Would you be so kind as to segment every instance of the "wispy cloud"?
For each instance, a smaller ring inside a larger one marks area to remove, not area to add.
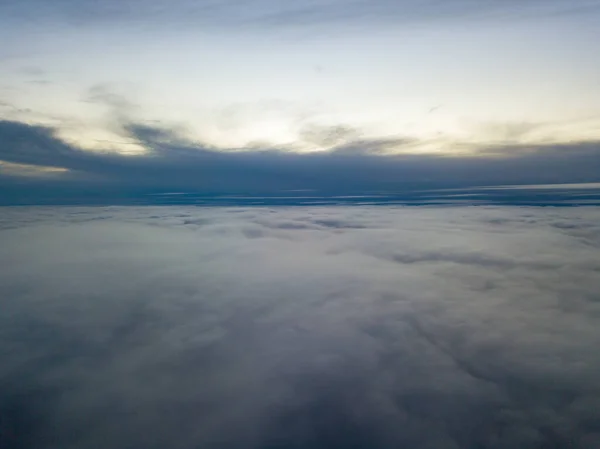
[[[127,0],[98,2],[90,0],[56,0],[50,3],[40,0],[23,0],[16,3],[2,3],[0,11],[9,17],[57,19],[67,20],[77,24],[139,20],[149,22],[167,23],[176,20],[182,23],[193,21],[215,26],[260,24],[279,27],[286,26],[362,21],[414,21],[460,18],[511,17],[582,13],[598,10],[600,6],[597,0],[576,0],[565,2],[560,0],[490,1],[455,0],[433,0],[429,1],[407,0],[394,1],[388,0],[304,0],[288,4],[272,0],[252,0],[248,1],[234,0],[221,1],[205,0],[200,1],[180,0],[169,2],[158,0]]]

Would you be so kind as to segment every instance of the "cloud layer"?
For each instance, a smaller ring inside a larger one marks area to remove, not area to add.
[[[0,259],[7,262],[0,273],[0,354],[0,448],[127,448],[371,448],[411,447],[440,449],[471,448],[596,448],[600,443],[600,360],[599,356],[600,212],[595,208],[559,209],[513,208],[292,208],[216,209],[146,207],[142,208],[5,208],[0,220]]]
[[[199,1],[179,0],[167,4],[164,0],[110,0],[100,3],[90,0],[55,0],[51,6],[41,0],[24,0],[18,3],[8,3],[0,5],[0,9],[10,17],[22,19],[44,18],[44,20],[65,20],[79,25],[102,22],[129,21],[142,20],[148,22],[169,23],[173,20],[181,22],[203,23],[209,26],[222,25],[269,25],[274,27],[351,22],[358,20],[383,22],[391,20],[405,22],[437,19],[503,17],[511,17],[577,13],[597,11],[599,6],[597,0],[574,0],[568,3],[556,0],[508,0],[503,2],[462,0],[432,0],[425,2],[414,0],[370,0],[303,0],[290,5],[270,0],[253,0],[249,1],[231,0],[224,1],[204,0]]]
[[[2,204],[79,203],[149,203],[158,199],[148,194],[182,192],[210,195],[280,195],[284,192],[310,191],[317,196],[345,196],[381,194],[414,196],[416,190],[514,184],[598,182],[600,170],[600,144],[596,142],[583,142],[561,145],[521,146],[517,145],[480,149],[474,154],[447,156],[403,154],[382,154],[390,140],[346,142],[326,152],[304,154],[274,149],[240,149],[218,150],[185,139],[173,130],[134,123],[123,124],[127,136],[149,150],[146,154],[134,156],[108,152],[86,151],[68,144],[55,137],[53,129],[7,121],[0,121],[0,138],[4,143],[0,148],[0,161],[16,164],[67,169],[56,176],[22,177],[17,170],[0,170],[0,184],[5,192],[0,198]]]

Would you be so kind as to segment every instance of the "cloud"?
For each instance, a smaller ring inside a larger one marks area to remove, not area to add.
[[[10,261],[0,273],[3,312],[0,316],[0,447],[74,448],[133,447],[189,449],[199,447],[240,448],[489,448],[523,447],[594,448],[600,440],[599,325],[600,266],[597,255],[600,244],[599,212],[596,208],[558,209],[522,208],[206,208],[180,207],[46,208],[6,208],[0,218],[0,258]]]
[[[16,164],[67,169],[61,178],[15,177],[5,171],[0,177],[7,193],[2,199],[5,204],[40,202],[78,203],[87,202],[158,201],[159,197],[150,194],[179,192],[206,195],[278,196],[285,192],[310,192],[315,196],[342,196],[348,198],[379,194],[396,195],[398,199],[414,198],[425,201],[443,198],[457,200],[449,195],[459,192],[422,192],[428,189],[455,188],[470,188],[487,185],[581,183],[598,181],[600,169],[600,144],[596,142],[529,146],[516,144],[481,148],[474,153],[449,156],[439,155],[389,154],[389,146],[415,145],[413,141],[400,138],[349,140],[347,131],[320,132],[319,139],[342,139],[328,151],[315,153],[298,153],[271,148],[259,149],[218,149],[188,140],[175,130],[146,124],[124,122],[120,125],[128,141],[137,142],[149,151],[135,156],[111,152],[87,151],[66,143],[55,136],[55,129],[9,121],[0,121],[0,138],[4,143],[0,149],[0,161]],[[514,197],[514,192],[494,192],[494,196],[508,200]],[[490,195],[489,191],[471,191],[476,195]],[[529,200],[539,193],[529,191]]]
[[[0,11],[5,13],[6,17],[23,19],[66,20],[75,24],[114,23],[119,21],[173,24],[204,24],[208,26],[267,26],[280,28],[294,26],[343,24],[370,21],[394,23],[420,22],[425,20],[472,19],[483,19],[491,17],[532,17],[594,12],[598,10],[598,2],[594,0],[574,0],[568,3],[557,0],[511,0],[503,2],[463,0],[430,1],[406,0],[397,1],[385,0],[370,1],[362,0],[308,0],[287,4],[270,0],[237,0],[219,1],[207,0],[201,1],[179,0],[168,3],[158,0],[111,0],[99,3],[91,0],[54,0],[51,7],[46,2],[38,0],[24,0],[16,4],[0,4]]]

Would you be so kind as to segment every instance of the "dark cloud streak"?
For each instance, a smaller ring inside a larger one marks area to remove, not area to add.
[[[136,123],[122,124],[129,140],[139,142],[150,151],[146,154],[133,156],[109,152],[84,151],[55,138],[53,129],[4,120],[0,125],[0,161],[38,166],[67,168],[69,172],[52,180],[11,176],[9,170],[4,170],[0,180],[4,187],[3,204],[18,203],[20,193],[27,192],[26,197],[43,196],[75,200],[81,193],[86,191],[111,202],[111,196],[135,196],[165,192],[195,192],[207,194],[274,195],[287,191],[309,190],[318,195],[361,195],[378,193],[399,194],[417,190],[443,188],[462,188],[491,185],[598,182],[600,170],[600,143],[593,142],[540,146],[509,146],[481,149],[475,155],[451,156],[396,154],[382,154],[391,145],[413,144],[410,140],[397,139],[345,141],[329,152],[302,154],[270,148],[262,150],[220,150],[187,140],[172,130]]]
[[[222,1],[204,0],[200,1],[180,0],[169,2],[158,0],[111,0],[100,2],[89,0],[56,0],[49,2],[42,0],[22,0],[18,2],[4,2],[0,4],[0,13],[6,17],[19,20],[66,21],[77,24],[114,23],[119,21],[155,24],[192,23],[201,23],[211,27],[240,25],[280,27],[315,25],[325,25],[358,22],[420,22],[426,20],[443,20],[459,18],[478,19],[493,17],[536,17],[560,14],[587,13],[597,11],[600,6],[597,1],[575,0],[568,2],[557,0],[507,0],[502,2],[490,0],[479,1],[469,0],[434,0],[430,1],[408,0],[401,1],[383,0],[370,1],[364,0],[331,0],[303,1],[287,4],[272,0],[232,0]]]

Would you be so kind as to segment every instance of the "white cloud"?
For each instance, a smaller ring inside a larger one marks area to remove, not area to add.
[[[158,448],[270,448],[413,447],[417,448],[597,447],[600,440],[600,359],[596,354],[600,339],[600,258],[600,210],[596,208],[269,208],[230,209],[145,207],[141,208],[5,208],[0,218],[0,260],[7,261],[0,275],[0,353],[4,354],[0,372],[0,442],[14,447],[63,448],[131,447]]]

